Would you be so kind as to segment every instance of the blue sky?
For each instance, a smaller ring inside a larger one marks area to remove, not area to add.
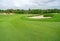
[[[43,9],[56,8],[60,8],[60,0],[0,0],[0,9],[30,9],[28,8],[35,9]]]

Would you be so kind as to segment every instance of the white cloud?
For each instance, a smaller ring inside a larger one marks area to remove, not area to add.
[[[59,1],[56,0],[56,1],[51,2],[46,5],[48,6],[59,6]]]
[[[21,7],[26,5],[30,5],[30,0],[13,0],[14,5],[17,7]]]
[[[4,6],[4,9],[9,8],[17,8],[24,9],[35,8],[39,8],[43,9],[52,8],[53,7],[54,9],[54,7],[58,8],[60,5],[59,6],[60,2],[59,4],[60,0],[0,0],[0,8],[2,9]]]

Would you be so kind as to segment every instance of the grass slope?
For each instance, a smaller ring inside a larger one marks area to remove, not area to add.
[[[60,41],[60,22],[50,22],[52,21],[48,22],[43,22],[36,20],[38,21],[32,21],[32,18],[30,22],[30,19],[26,20],[22,19],[24,16],[24,18],[28,15],[11,15],[13,16],[7,15],[0,15],[0,41]],[[60,16],[59,15],[59,17],[60,17]],[[45,18],[45,20],[46,20],[46,19]]]

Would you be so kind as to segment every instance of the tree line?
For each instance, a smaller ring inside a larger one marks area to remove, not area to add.
[[[0,13],[11,13],[22,14],[38,14],[49,13],[60,13],[60,9],[47,9],[41,10],[43,9],[33,9],[25,10],[21,9],[23,10],[17,9],[11,9],[1,10],[0,8]]]

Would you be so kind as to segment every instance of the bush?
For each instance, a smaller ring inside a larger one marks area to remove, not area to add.
[[[53,17],[55,15],[51,14],[44,14],[44,17]]]

